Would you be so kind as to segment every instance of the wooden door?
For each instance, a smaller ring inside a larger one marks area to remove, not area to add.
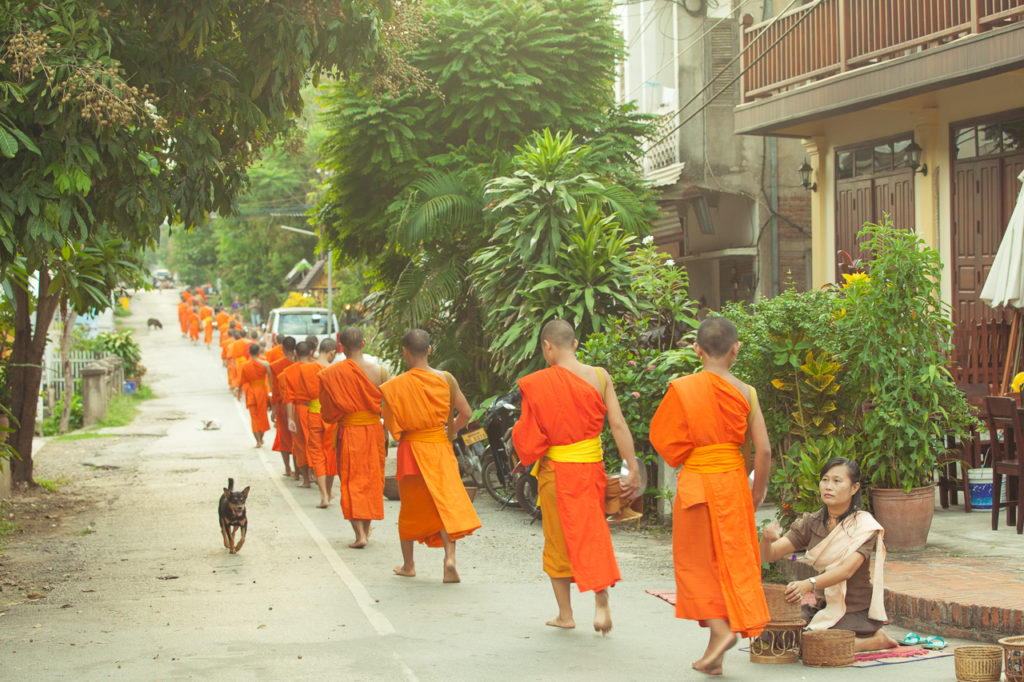
[[[862,254],[857,237],[865,222],[873,220],[875,215],[873,183],[871,178],[843,180],[837,182],[835,251],[845,251],[855,260],[861,258]],[[841,282],[842,278],[837,256],[836,261],[836,281]]]
[[[1003,211],[1001,169],[1001,160],[997,158],[979,160],[959,161],[954,166],[952,227],[953,255],[952,279],[954,320],[957,324],[970,326],[993,318],[991,308],[981,303],[979,296],[992,262],[1005,226],[1002,217]]]
[[[891,218],[894,226],[912,232],[916,230],[915,221],[914,175],[910,170],[904,170],[896,174],[874,178],[875,221],[880,222],[884,220],[884,215],[888,214]]]

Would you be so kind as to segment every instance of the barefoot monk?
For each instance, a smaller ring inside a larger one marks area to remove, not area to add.
[[[673,509],[673,560],[677,588],[676,617],[696,621],[710,630],[708,644],[703,656],[691,664],[694,669],[710,675],[721,675],[725,653],[742,637],[758,636],[770,618],[761,583],[761,568],[754,512],[765,496],[770,464],[770,442],[755,390],[729,372],[740,348],[735,325],[725,317],[704,319],[698,330],[695,351],[704,363],[704,371],[672,381],[651,423],[650,442],[671,467],[680,467]],[[752,495],[742,447],[750,438],[754,452],[754,479]]]
[[[541,351],[549,366],[518,380],[523,399],[521,416],[513,430],[513,442],[523,464],[537,464],[534,470],[538,483],[544,535],[543,570],[549,575],[558,607],[558,615],[546,624],[562,628],[575,628],[569,588],[573,581],[579,590],[595,592],[594,629],[606,635],[612,628],[608,590],[621,578],[604,512],[606,476],[600,439],[606,416],[618,449],[630,469],[621,486],[626,497],[639,493],[639,465],[635,457],[633,440],[621,412],[614,388],[606,371],[580,363],[575,355],[578,344],[573,327],[563,320],[551,320],[541,331]]]
[[[318,508],[327,509],[332,496],[333,479],[337,474],[337,453],[335,447],[337,425],[330,423],[325,423],[321,416],[322,406],[319,398],[321,389],[320,372],[331,365],[337,353],[337,342],[331,338],[326,338],[319,343],[318,353],[313,362],[305,363],[299,370],[299,381],[303,387],[297,392],[309,397],[306,408],[299,410],[302,429],[306,436],[306,455],[308,463],[315,476],[321,499]]]
[[[349,326],[340,333],[341,348],[346,356],[345,360],[332,365],[320,373],[321,385],[320,393],[321,413],[324,420],[340,423],[338,438],[341,505],[344,518],[350,521],[356,538],[349,548],[360,549],[367,545],[371,521],[384,518],[383,493],[386,440],[381,418],[381,402],[383,398],[379,386],[389,378],[386,370],[363,355],[365,342],[362,330]]]
[[[244,391],[246,398],[246,406],[250,413],[251,429],[255,439],[257,448],[262,447],[265,432],[269,430],[268,409],[268,404],[270,373],[269,365],[260,357],[260,346],[254,343],[249,346],[249,360],[240,368],[238,394]]]
[[[469,422],[471,410],[454,377],[429,366],[430,340],[426,331],[415,329],[406,332],[402,340],[403,356],[410,369],[380,386],[384,397],[382,412],[387,429],[398,442],[398,473],[400,499],[399,530],[404,564],[393,569],[398,576],[415,577],[414,540],[432,547],[444,547],[443,582],[460,582],[455,559],[455,542],[476,530],[481,525],[462,482],[451,443],[460,429]]]

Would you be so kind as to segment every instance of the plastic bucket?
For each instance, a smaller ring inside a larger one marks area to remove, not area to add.
[[[992,510],[993,496],[993,477],[991,468],[973,468],[967,470],[967,478],[970,491],[972,510],[987,511]],[[1001,491],[1001,502],[1006,502],[1006,485],[1003,485]]]
[[[136,386],[135,382],[131,381],[125,381],[123,385],[123,392],[126,394],[132,394],[136,391]],[[991,497],[991,489],[989,495],[989,500]],[[990,483],[990,490],[991,488],[991,481]]]

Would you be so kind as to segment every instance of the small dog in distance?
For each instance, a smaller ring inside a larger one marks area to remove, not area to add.
[[[147,322],[148,329],[151,331],[152,329],[156,328],[163,329],[161,322],[156,318],[149,318]]]
[[[219,503],[219,521],[225,547],[233,554],[238,552],[242,547],[245,541],[247,528],[247,521],[245,504],[250,490],[249,486],[239,492],[233,491],[234,479],[229,477],[228,487],[224,488]],[[240,537],[235,545],[235,533],[240,530]]]

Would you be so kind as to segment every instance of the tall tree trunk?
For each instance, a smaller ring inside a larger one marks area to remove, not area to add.
[[[63,327],[61,337],[61,363],[64,389],[63,393],[62,410],[59,427],[59,434],[65,434],[69,427],[72,400],[75,393],[75,389],[70,360],[70,353],[72,341],[72,334],[77,316],[74,310],[69,309],[63,316]]]
[[[58,295],[50,292],[50,276],[44,263],[38,271],[39,288],[36,310],[36,322],[33,329],[30,307],[30,292],[17,284],[13,286],[15,314],[15,331],[9,370],[11,389],[12,412],[18,421],[12,440],[12,445],[20,457],[11,461],[13,482],[34,485],[33,472],[32,447],[36,417],[36,407],[41,383],[42,361],[45,348],[47,332],[58,303]]]

